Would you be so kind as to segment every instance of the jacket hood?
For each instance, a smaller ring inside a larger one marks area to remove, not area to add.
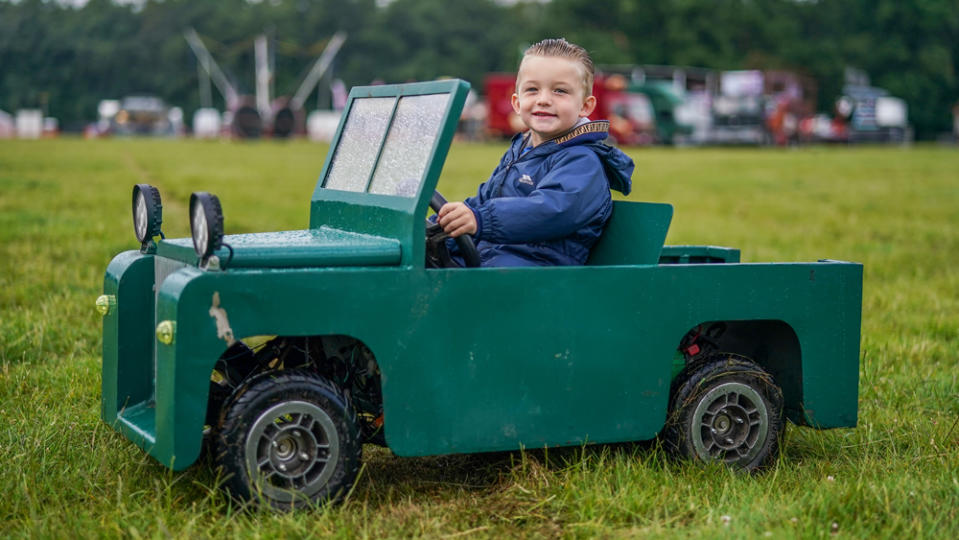
[[[631,191],[631,176],[634,170],[634,163],[632,159],[620,150],[602,143],[591,143],[587,145],[594,150],[601,160],[611,189],[618,191],[624,195],[628,195]]]

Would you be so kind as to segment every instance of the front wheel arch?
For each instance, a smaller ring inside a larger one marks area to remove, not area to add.
[[[375,354],[363,340],[344,334],[324,334],[326,335],[292,336],[282,335],[254,336],[237,341],[220,356],[212,372],[207,401],[204,449],[209,446],[223,422],[224,406],[233,399],[233,395],[247,386],[250,381],[266,373],[278,373],[292,369],[302,369],[338,383],[350,398],[358,419],[365,442],[386,446],[383,422],[382,381],[379,364]]]

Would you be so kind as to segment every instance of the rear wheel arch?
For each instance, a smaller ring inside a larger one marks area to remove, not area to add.
[[[803,362],[801,346],[798,335],[791,325],[784,321],[775,319],[704,321],[688,330],[680,341],[679,349],[684,352],[688,364],[711,352],[724,352],[736,354],[750,359],[769,373],[782,390],[786,418],[798,425],[805,424],[803,410]],[[705,338],[701,341],[698,355],[691,355],[683,349],[688,349],[691,338],[698,334]]]

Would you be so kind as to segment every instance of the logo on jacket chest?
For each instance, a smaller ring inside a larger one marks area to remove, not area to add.
[[[518,180],[518,183],[532,186],[534,183],[531,177],[527,174],[523,174]]]

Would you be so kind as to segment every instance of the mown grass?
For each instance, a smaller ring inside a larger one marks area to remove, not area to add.
[[[134,247],[129,206],[130,186],[137,181],[158,184],[164,197],[164,231],[170,236],[187,236],[186,203],[191,190],[209,190],[221,195],[229,233],[303,228],[307,225],[309,198],[327,148],[299,141],[287,144],[127,140],[87,141],[0,141],[0,464],[0,536],[43,537],[458,537],[908,537],[949,538],[959,536],[959,270],[959,152],[951,148],[629,149],[637,164],[632,199],[671,202],[676,210],[668,242],[738,246],[745,261],[852,260],[865,263],[859,427],[824,432],[790,426],[779,465],[764,475],[744,476],[719,468],[669,461],[654,443],[409,459],[369,447],[357,486],[344,506],[280,515],[239,508],[216,489],[217,478],[204,466],[173,474],[99,421],[100,320],[93,309],[106,265],[114,254]],[[440,187],[451,200],[471,194],[499,158],[503,146],[454,144]]]

